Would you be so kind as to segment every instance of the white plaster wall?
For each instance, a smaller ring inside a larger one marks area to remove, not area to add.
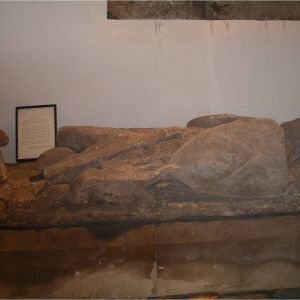
[[[56,103],[58,107],[58,126],[87,124],[101,126],[127,127],[184,126],[189,119],[201,115],[225,112],[247,115],[273,117],[279,122],[300,117],[300,22],[218,21],[141,21],[137,20],[125,21],[106,20],[106,2],[0,2],[0,127],[8,132],[12,142],[4,150],[5,160],[14,162],[15,106]]]

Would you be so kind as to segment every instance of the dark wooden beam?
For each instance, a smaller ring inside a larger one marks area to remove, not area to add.
[[[107,19],[169,19],[212,20],[300,20],[300,1],[170,1],[118,1],[108,0],[107,9]]]

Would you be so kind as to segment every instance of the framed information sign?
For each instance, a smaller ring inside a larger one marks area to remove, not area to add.
[[[25,106],[16,107],[16,158],[17,162],[37,159],[39,155],[55,146],[55,140],[57,128],[56,104],[51,104],[51,105]]]

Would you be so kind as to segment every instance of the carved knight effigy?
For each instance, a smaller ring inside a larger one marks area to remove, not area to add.
[[[86,126],[70,126],[60,128],[57,135],[57,146],[42,154],[37,161],[23,164],[8,165],[9,179],[0,185],[0,199],[6,213],[2,213],[1,227],[19,226],[54,225],[68,223],[84,223],[107,220],[166,220],[193,217],[210,217],[294,212],[299,209],[300,196],[300,119],[284,123],[280,126],[272,119],[245,117],[224,114],[200,117],[190,121],[185,128],[174,127],[162,128],[105,128]]]

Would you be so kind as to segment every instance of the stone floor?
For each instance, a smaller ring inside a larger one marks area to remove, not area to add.
[[[213,298],[224,297],[268,298],[280,298],[289,294],[288,298],[299,297],[300,279],[300,216],[269,217],[199,222],[181,222],[134,226],[125,223],[115,225],[111,224],[80,227],[61,227],[38,230],[0,230],[0,298],[144,298],[149,297],[200,298],[204,296]],[[284,293],[279,291],[291,291],[290,294]]]

